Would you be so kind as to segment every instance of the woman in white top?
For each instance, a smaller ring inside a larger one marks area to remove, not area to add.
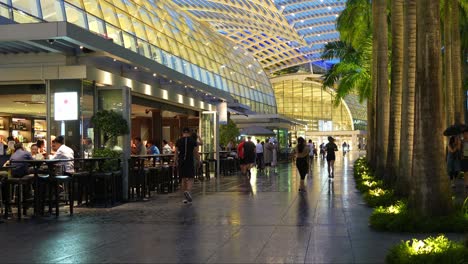
[[[42,160],[44,159],[44,155],[40,153],[39,153],[37,144],[32,144],[30,150],[31,148],[31,154],[34,160]]]

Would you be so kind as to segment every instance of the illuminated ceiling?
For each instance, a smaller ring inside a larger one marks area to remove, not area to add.
[[[325,43],[340,39],[335,27],[335,20],[345,7],[346,0],[236,0],[173,0],[183,9],[189,11],[200,20],[210,23],[218,32],[232,40],[238,45],[252,53],[263,66],[266,72],[270,74],[276,71],[290,67],[320,60],[320,55]]]

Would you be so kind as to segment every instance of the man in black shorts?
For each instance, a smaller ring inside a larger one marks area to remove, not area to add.
[[[193,185],[193,181],[195,173],[194,168],[194,157],[197,152],[197,143],[191,136],[190,130],[188,128],[184,128],[182,137],[176,142],[176,147],[174,159],[176,165],[178,169],[179,175],[182,180],[182,190],[185,197],[184,203],[192,203],[192,198],[190,192]]]

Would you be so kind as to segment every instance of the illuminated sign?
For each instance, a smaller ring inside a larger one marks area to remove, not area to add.
[[[59,93],[54,93],[54,119],[57,121],[78,120],[78,96],[77,92],[63,92]]]
[[[228,123],[227,105],[227,103],[226,102],[222,102],[217,105],[217,108],[219,116],[219,124],[223,124],[224,125]]]

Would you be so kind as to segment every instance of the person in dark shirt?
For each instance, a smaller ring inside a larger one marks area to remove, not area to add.
[[[329,136],[328,139],[329,142],[325,145],[326,152],[327,154],[326,158],[328,165],[328,169],[329,177],[330,179],[334,178],[334,163],[336,158],[335,153],[335,151],[338,151],[338,147],[337,146],[334,142],[335,142],[335,139],[333,137]]]
[[[23,149],[23,147],[22,143],[15,143],[14,148],[15,150],[10,159],[11,166],[13,166],[12,172],[12,176],[15,177],[19,178],[29,174],[29,164],[25,162],[11,162],[14,161],[33,160],[32,154],[28,152]]]
[[[191,203],[193,199],[190,193],[193,185],[194,174],[194,157],[197,152],[197,143],[191,136],[190,130],[188,128],[184,128],[182,137],[176,142],[174,159],[176,165],[178,169],[179,175],[182,180],[182,190],[185,197],[184,203]]]
[[[244,144],[244,158],[246,166],[246,172],[248,177],[250,177],[250,170],[255,164],[256,152],[256,148],[255,144],[251,141],[251,137],[249,136]]]

